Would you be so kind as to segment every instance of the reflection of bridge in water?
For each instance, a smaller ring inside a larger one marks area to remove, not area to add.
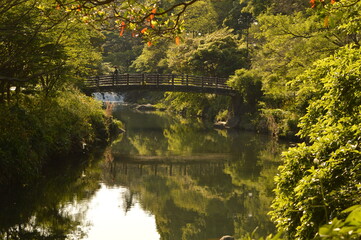
[[[125,74],[107,75],[91,77],[86,81],[83,89],[85,93],[102,92],[120,92],[134,90],[164,91],[183,92],[190,92],[209,93],[233,96],[237,94],[236,90],[230,87],[226,84],[227,78],[209,77],[188,75],[168,74],[135,73],[137,74]]]
[[[190,173],[200,175],[198,176],[209,175],[217,175],[224,167],[230,156],[229,154],[198,154],[200,155],[186,156],[142,156],[136,155],[128,156],[126,155],[114,156],[114,160],[110,162],[108,166],[110,171],[117,174],[122,174],[129,175],[127,174],[143,176],[144,174],[149,175],[163,175],[174,176],[178,175],[185,176]]]
[[[219,162],[227,161],[230,157],[230,154],[220,153],[208,153],[204,154],[194,154],[189,156],[185,155],[174,155],[166,156],[158,155],[154,156],[144,155],[123,155],[121,154],[113,156],[116,161],[130,163],[152,164],[161,163],[185,163],[185,162],[189,163],[194,162],[198,163]]]

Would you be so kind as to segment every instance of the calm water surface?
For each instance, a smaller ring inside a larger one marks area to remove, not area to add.
[[[263,236],[275,230],[267,215],[272,198],[273,178],[277,171],[280,153],[287,145],[276,142],[266,136],[243,132],[216,130],[194,120],[175,119],[164,113],[147,113],[135,111],[125,105],[117,105],[114,109],[113,115],[124,122],[127,131],[109,146],[96,154],[78,157],[77,161],[62,159],[46,169],[43,177],[36,183],[11,189],[4,193],[0,202],[1,206],[0,221],[0,238],[5,239],[64,239],[105,240],[120,239],[145,240],[203,240],[218,239],[222,236],[228,234],[239,237],[256,229],[256,236]]]

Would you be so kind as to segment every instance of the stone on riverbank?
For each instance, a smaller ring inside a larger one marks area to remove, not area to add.
[[[146,104],[144,105],[140,105],[135,108],[139,111],[156,111],[157,109],[156,107],[150,104]]]

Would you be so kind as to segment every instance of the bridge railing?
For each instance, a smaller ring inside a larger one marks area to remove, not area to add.
[[[209,77],[198,76],[190,75],[168,74],[157,74],[151,73],[143,74],[139,74],[123,74],[105,75],[92,77],[88,79],[85,83],[85,87],[107,87],[114,86],[137,85],[144,85],[167,86],[191,86],[212,88],[229,89],[233,89],[226,84],[227,78]]]

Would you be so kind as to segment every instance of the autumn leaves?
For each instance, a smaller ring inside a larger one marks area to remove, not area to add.
[[[139,36],[143,37],[149,35],[150,35],[150,30],[157,30],[156,27],[159,23],[155,17],[157,12],[157,8],[153,8],[148,15],[147,14],[144,21],[145,27],[140,30],[136,28],[137,26],[131,23],[131,22],[127,24],[125,21],[121,21],[119,28],[119,36],[123,36],[126,29],[127,29],[128,27],[131,32],[132,37],[139,37]],[[178,46],[180,43],[180,38],[179,36],[175,36],[175,42]],[[146,42],[148,46],[152,46],[153,44],[151,40],[150,40]]]

